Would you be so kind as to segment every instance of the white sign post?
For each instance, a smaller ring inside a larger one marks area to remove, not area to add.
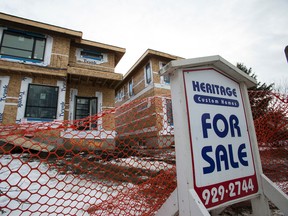
[[[169,73],[171,77],[171,89],[173,109],[176,153],[178,204],[180,215],[209,215],[208,211],[246,200],[252,200],[253,215],[270,215],[268,202],[263,193],[262,180],[262,170],[249,100],[247,91],[247,87],[251,87],[257,84],[255,80],[219,56],[209,57],[172,61],[160,71],[160,74]]]

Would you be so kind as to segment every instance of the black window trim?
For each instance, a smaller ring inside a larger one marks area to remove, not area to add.
[[[31,117],[27,116],[27,112],[28,102],[29,98],[30,86],[39,86],[50,87],[56,89],[57,89],[58,94],[57,95],[57,100],[56,107],[48,107],[34,106],[30,106],[28,107],[33,107],[50,108],[55,108],[55,118],[53,119],[57,119],[58,104],[59,96],[59,86],[46,85],[34,83],[29,83],[27,93],[27,95],[25,109],[24,117],[30,119],[50,119],[52,118],[38,117]]]
[[[82,59],[83,58],[91,59],[99,61],[103,61],[104,58],[103,53],[93,50],[84,49],[80,51],[80,55]]]
[[[89,113],[89,115],[85,117],[80,119],[76,119],[77,107],[77,99],[80,98],[85,99],[89,99],[89,112],[91,112],[90,107],[90,102],[92,99],[96,99],[96,115],[98,112],[98,97],[94,96],[94,97],[85,96],[81,96],[75,95],[74,112],[74,120],[76,124],[75,125],[77,128],[77,130],[90,130],[92,129],[97,130],[98,126],[98,122],[95,122],[93,127],[90,125],[93,124],[89,118],[91,115],[91,113]],[[88,123],[87,124],[84,122],[88,121]]]
[[[29,51],[31,50],[27,50],[18,48],[3,46],[3,41],[5,33],[16,36],[30,37],[34,38],[33,46],[31,52],[31,58],[27,58],[20,56],[5,54],[1,54],[0,52],[0,55],[5,56],[13,57],[17,59],[23,60],[27,60],[39,62],[43,62],[45,58],[45,54],[47,41],[45,36],[40,34],[29,32],[22,31],[18,30],[10,29],[4,29],[2,35],[0,46],[0,50],[2,47],[11,48],[17,50]],[[37,41],[39,41],[44,39],[45,43],[43,51],[43,56],[41,59],[35,58],[34,57],[36,42]]]

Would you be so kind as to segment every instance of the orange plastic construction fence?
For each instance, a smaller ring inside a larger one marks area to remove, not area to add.
[[[250,91],[249,93],[250,101],[254,122],[259,148],[263,171],[265,175],[266,175],[282,189],[288,195],[288,95],[281,94],[268,91]]]
[[[115,109],[102,112],[97,115],[74,121],[26,123],[11,125],[1,125],[0,133],[0,215],[113,215],[153,215],[176,188],[176,179],[175,156],[172,128],[171,100],[167,98],[159,98],[155,97],[133,102]]]
[[[141,100],[136,100],[117,108],[104,111],[96,115],[74,121],[26,123],[11,125],[2,125],[0,129],[0,215],[7,215],[154,215],[174,190],[177,184],[176,179],[175,149],[171,99],[167,97],[151,97]],[[287,192],[288,174],[287,148],[287,126],[286,122],[287,102],[281,96],[270,93],[250,92],[251,104],[253,112],[264,172],[280,187]],[[266,104],[262,102],[269,99]],[[273,134],[271,130],[275,130]]]

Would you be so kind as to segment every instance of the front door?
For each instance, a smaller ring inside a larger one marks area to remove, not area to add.
[[[97,113],[97,98],[95,97],[84,97],[76,96],[75,113],[75,120],[83,120],[81,121],[77,121],[77,128],[80,130],[92,130],[93,128],[97,128],[97,117],[95,116]]]

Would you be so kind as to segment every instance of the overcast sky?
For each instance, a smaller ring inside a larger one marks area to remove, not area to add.
[[[288,0],[153,0],[31,0],[0,0],[0,11],[5,13],[84,32],[82,38],[121,47],[126,49],[126,53],[116,68],[116,72],[125,74],[148,48],[187,58],[215,55],[220,55],[234,65],[238,62],[243,63],[253,71],[258,77],[258,81],[270,83],[285,83],[288,87],[288,64],[283,50],[288,44]]]

